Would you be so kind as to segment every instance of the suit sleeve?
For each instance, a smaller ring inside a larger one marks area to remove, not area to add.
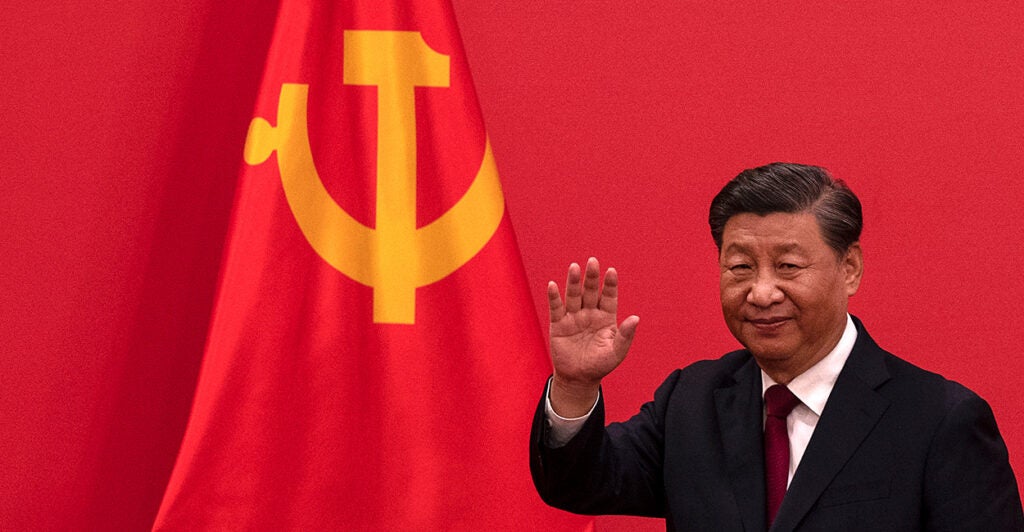
[[[619,514],[664,517],[665,511],[664,483],[662,479],[665,406],[676,382],[676,372],[659,387],[653,401],[645,404],[637,415],[625,422],[604,426],[604,392],[600,396],[598,404],[578,434],[562,447],[555,449],[546,446],[548,425],[545,415],[543,397],[534,418],[531,436],[531,471],[536,489],[545,502],[555,507],[581,514]]]
[[[947,401],[949,409],[933,440],[927,461],[925,477],[925,529],[930,530],[1024,530],[1024,517],[1017,483],[1009,463],[1007,448],[999,433],[994,416],[988,404],[977,395],[963,387],[954,384]]]

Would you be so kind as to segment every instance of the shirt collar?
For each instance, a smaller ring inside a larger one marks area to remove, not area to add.
[[[857,331],[851,317],[847,313],[846,327],[839,341],[831,352],[813,366],[793,379],[787,386],[792,393],[806,406],[817,415],[820,416],[838,377],[855,344],[857,336]],[[762,393],[776,382],[762,370]]]

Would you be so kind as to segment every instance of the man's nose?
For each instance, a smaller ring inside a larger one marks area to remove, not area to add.
[[[753,282],[747,295],[747,302],[758,307],[767,307],[775,303],[779,303],[784,299],[784,295],[779,287],[775,276],[767,272],[759,271]]]

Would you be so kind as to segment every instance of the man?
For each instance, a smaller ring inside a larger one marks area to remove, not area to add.
[[[708,221],[719,252],[721,305],[728,329],[746,349],[673,372],[634,418],[605,426],[599,383],[624,359],[640,319],[631,315],[616,326],[618,274],[610,268],[601,283],[598,261],[590,258],[583,272],[575,263],[569,267],[564,300],[555,282],[549,284],[551,354],[554,370],[536,415],[531,438],[531,471],[540,496],[550,505],[582,514],[606,513],[664,517],[669,530],[1024,530],[1024,519],[1017,485],[991,410],[983,400],[965,387],[916,367],[877,347],[860,321],[847,314],[848,299],[857,291],[863,271],[860,203],[846,185],[818,167],[777,163],[739,173],[713,200]]]

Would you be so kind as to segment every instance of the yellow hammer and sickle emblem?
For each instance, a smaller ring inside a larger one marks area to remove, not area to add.
[[[307,128],[307,84],[282,83],[276,128],[259,116],[251,121],[243,157],[250,166],[264,163],[275,150],[286,199],[299,226],[312,248],[330,265],[353,280],[373,288],[373,322],[382,323],[414,324],[416,288],[431,284],[451,274],[478,253],[494,234],[504,214],[504,202],[489,142],[485,142],[483,158],[475,179],[460,200],[436,220],[422,227],[416,228],[416,144],[415,87],[450,87],[450,58],[429,48],[419,32],[385,31],[344,31],[344,84],[376,86],[378,96],[376,216],[375,228],[365,226],[340,207],[327,192],[314,165]]]

